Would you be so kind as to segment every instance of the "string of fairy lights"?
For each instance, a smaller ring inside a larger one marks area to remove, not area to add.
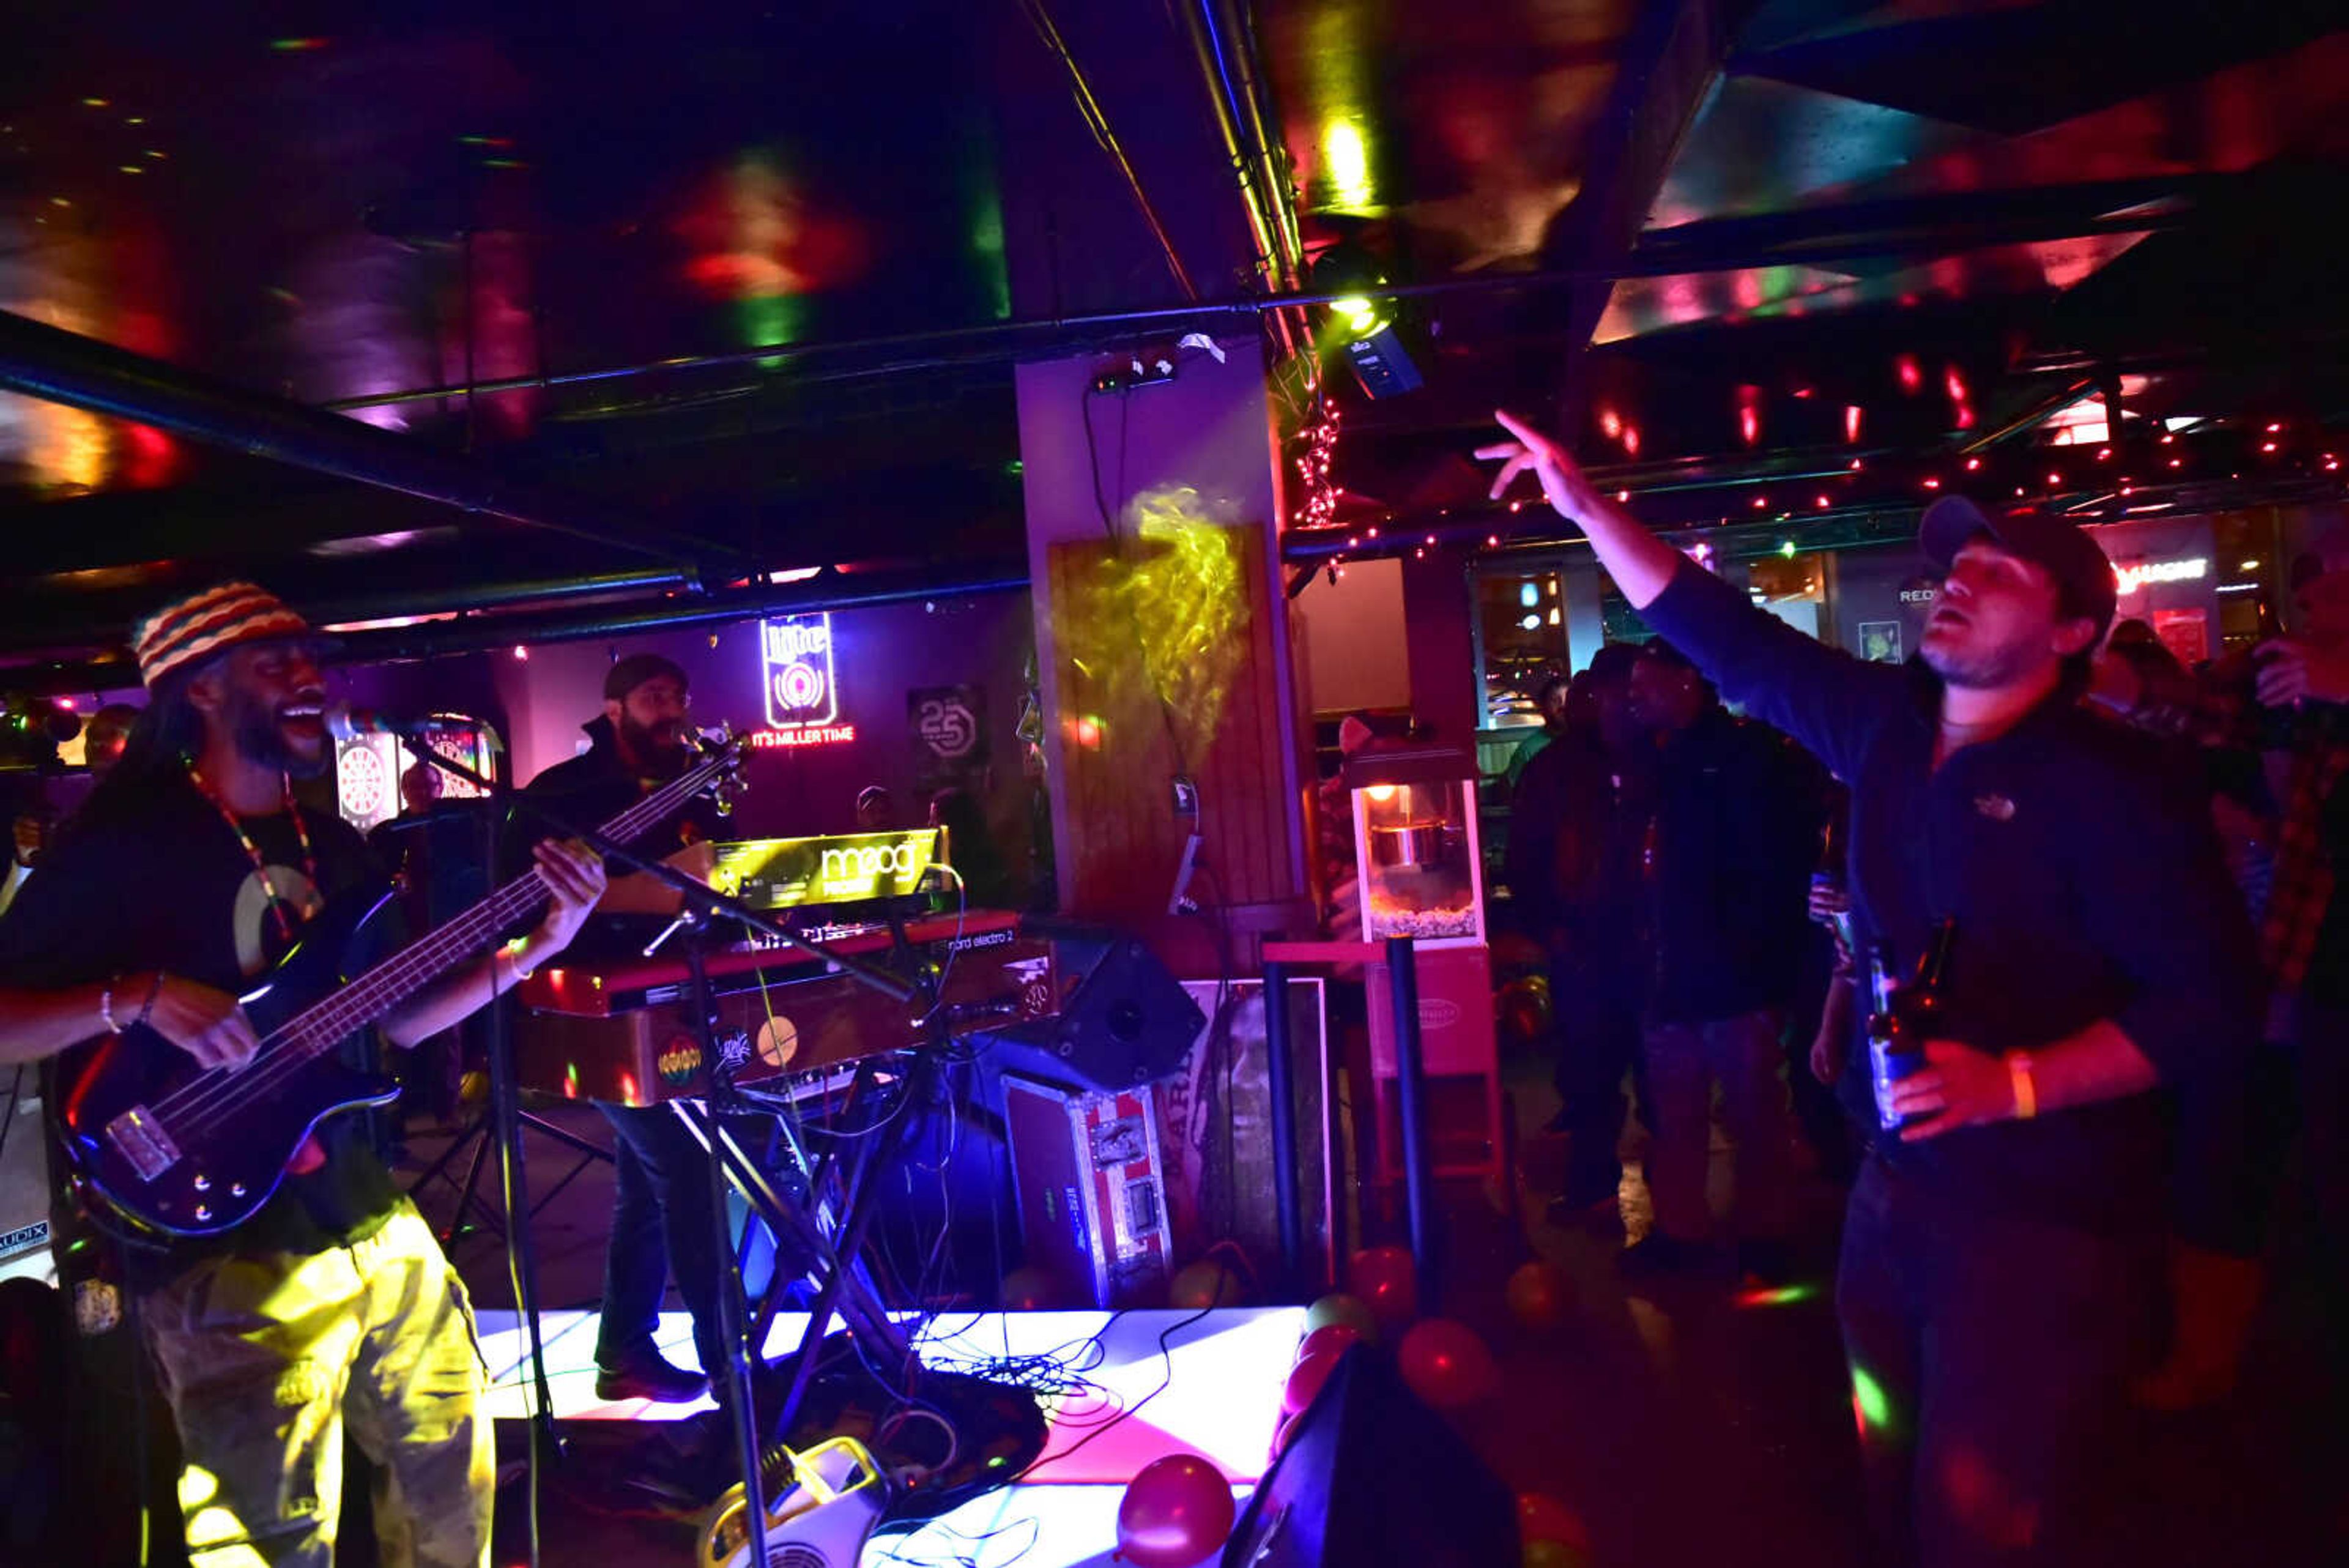
[[[2324,503],[2349,498],[2341,463],[2344,432],[2279,419],[2207,422],[2189,431],[2165,430],[2127,441],[2055,448],[2021,444],[1984,453],[1788,453],[1789,472],[1707,478],[1682,462],[1589,462],[1584,472],[1597,485],[1679,543],[1719,533],[1724,558],[1779,555],[1896,539],[1912,527],[1915,513],[1940,494],[1956,492],[2015,509],[2047,508],[2089,524],[2267,504]],[[1325,566],[1335,580],[1350,561],[1393,558],[1422,560],[1444,550],[1478,554],[1557,545],[1570,532],[1537,496],[1339,517],[1346,493],[1332,474],[1341,414],[1326,400],[1299,434],[1295,465],[1302,488],[1282,550],[1291,564]],[[1640,440],[1637,426],[1602,409],[1599,432],[1626,458],[1637,457]],[[1846,433],[1855,443],[1863,426],[1847,412]]]

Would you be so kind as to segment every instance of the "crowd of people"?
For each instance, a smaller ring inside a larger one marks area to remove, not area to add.
[[[1557,732],[1516,781],[1506,874],[1513,906],[1549,954],[1568,1176],[1552,1216],[1579,1221],[1614,1210],[1628,1083],[1646,1122],[1653,1229],[1620,1257],[1630,1273],[1701,1270],[1727,1253],[1766,1279],[1779,1269],[1793,1121],[1789,1080],[1847,1107],[1841,1128],[1806,1116],[1832,1174],[1853,1147],[1836,1296],[1857,1411],[1874,1561],[1941,1563],[2103,1563],[2123,1537],[2108,1527],[2142,1483],[2116,1434],[2134,1409],[2217,1398],[2234,1378],[2292,1147],[2334,1308],[2349,1249],[2342,1062],[2349,1039],[2349,902],[2336,884],[2349,836],[2349,530],[2335,530],[2292,567],[2293,631],[2192,670],[2116,616],[2114,571],[2089,535],[2060,518],[1944,499],[1926,512],[1919,544],[1942,580],[1917,657],[1905,666],[1862,662],[1792,629],[1610,503],[1547,434],[1505,416],[1493,494],[1531,472],[1658,639],[1608,648],[1571,683]],[[1880,953],[1894,975],[1913,973],[1934,945],[1945,957],[1912,1072],[1882,1082],[1863,1033],[1875,999],[1852,969]],[[1734,1209],[1717,1226],[1704,1190],[1715,1085],[1735,1150]],[[1811,917],[1837,917],[1857,954],[1816,934]]]

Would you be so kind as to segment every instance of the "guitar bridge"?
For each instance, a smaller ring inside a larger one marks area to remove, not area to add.
[[[146,1107],[140,1105],[120,1114],[106,1125],[106,1136],[142,1180],[152,1181],[181,1158],[181,1152],[166,1130]]]

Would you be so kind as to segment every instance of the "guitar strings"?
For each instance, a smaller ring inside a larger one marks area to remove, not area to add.
[[[491,934],[550,893],[542,871],[535,867],[455,919],[404,949],[327,998],[279,1026],[257,1046],[254,1057],[240,1068],[206,1068],[149,1109],[160,1120],[186,1118],[181,1128],[192,1137],[212,1128],[254,1096],[277,1087],[369,1018],[375,1008],[355,1010],[347,998],[363,989],[391,992],[394,1004],[482,938],[467,929],[478,919],[489,920]],[[615,839],[632,838],[682,805],[734,763],[730,755],[696,769],[645,798],[606,826],[600,836]]]

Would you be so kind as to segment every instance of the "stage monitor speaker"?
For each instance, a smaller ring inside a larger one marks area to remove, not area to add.
[[[1150,950],[1137,940],[1072,928],[1045,929],[1035,922],[1023,922],[1023,933],[1050,935],[1062,964],[1094,946],[1101,953],[1063,997],[1057,1015],[999,1032],[993,1036],[996,1064],[1004,1072],[1110,1093],[1153,1082],[1178,1072],[1206,1019],[1195,1001]]]
[[[1372,1346],[1350,1346],[1233,1527],[1220,1561],[1223,1568],[1362,1568],[1373,1564],[1410,1564],[1413,1568],[1516,1568],[1521,1558],[1514,1496],[1447,1424],[1408,1390],[1387,1354]]]

